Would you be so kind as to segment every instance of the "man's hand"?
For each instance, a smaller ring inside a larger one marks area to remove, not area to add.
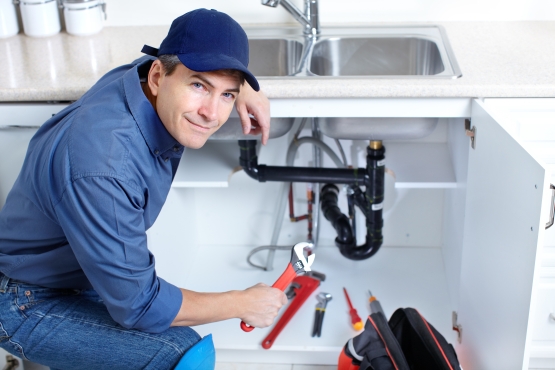
[[[268,327],[272,324],[280,309],[283,305],[287,304],[287,299],[285,293],[278,289],[270,287],[262,283],[260,283],[241,292],[242,296],[240,301],[242,308],[239,310],[243,312],[239,317],[248,325],[260,328]]]
[[[204,324],[234,318],[239,318],[249,325],[257,327],[266,327],[270,325],[278,314],[280,308],[287,303],[287,299],[285,295],[281,290],[260,283],[245,290],[239,291],[235,290],[221,293],[203,293],[182,289],[182,306],[171,326],[191,326]]]
[[[262,144],[266,144],[269,136],[270,124],[270,103],[266,96],[261,91],[257,92],[252,89],[249,84],[245,82],[241,88],[241,90],[236,100],[236,109],[240,118],[244,134],[249,134],[253,135],[262,134]],[[254,116],[254,119],[249,116],[250,115]]]

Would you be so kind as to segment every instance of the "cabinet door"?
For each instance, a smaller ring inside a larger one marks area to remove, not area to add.
[[[472,105],[472,124],[476,129],[475,149],[470,149],[469,158],[460,290],[458,321],[462,328],[462,342],[456,346],[464,370],[522,369],[527,367],[528,359],[526,355],[527,337],[539,229],[546,224],[540,213],[546,180],[546,170],[503,128],[499,118],[494,116],[483,102],[475,100]]]

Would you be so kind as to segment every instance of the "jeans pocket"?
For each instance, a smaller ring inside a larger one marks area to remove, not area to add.
[[[59,289],[49,288],[21,283],[17,283],[15,291],[16,298],[14,303],[22,314],[27,317],[38,308],[43,307],[47,311],[50,302],[55,302],[56,298],[63,296],[75,295],[79,294],[79,290],[67,289]]]

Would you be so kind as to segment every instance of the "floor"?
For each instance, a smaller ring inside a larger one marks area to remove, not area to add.
[[[308,365],[300,365],[278,364],[261,364],[239,363],[217,363],[215,370],[335,370],[336,366]],[[25,361],[24,364],[24,370],[44,370],[49,368],[39,365],[35,364]]]
[[[258,364],[236,363],[217,363],[215,370],[334,370],[338,368],[335,366],[313,365],[300,365],[278,364]]]

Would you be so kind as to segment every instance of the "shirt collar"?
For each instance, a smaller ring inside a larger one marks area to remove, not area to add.
[[[152,58],[144,57],[138,60],[135,66],[124,74],[123,79],[123,85],[126,99],[130,110],[139,128],[144,139],[153,155],[159,156],[167,152],[172,153],[171,156],[180,156],[183,152],[183,146],[169,134],[152,105],[145,96],[140,84],[138,69],[139,66],[152,61]]]

